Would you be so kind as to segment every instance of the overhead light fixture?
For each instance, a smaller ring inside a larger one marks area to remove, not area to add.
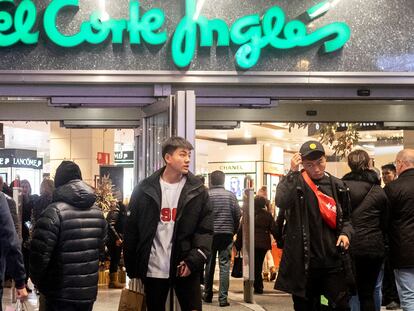
[[[106,129],[132,128],[136,128],[140,126],[140,121],[138,120],[125,121],[117,120],[100,120],[102,121],[96,120],[65,120],[60,122],[60,126],[66,128],[77,129],[83,128]]]
[[[95,108],[104,107],[140,107],[152,104],[157,100],[152,97],[52,97],[49,102],[49,106],[58,107],[70,107],[74,108],[79,107],[91,107]]]
[[[240,128],[240,122],[238,121],[196,121],[196,129],[205,130],[210,130],[208,129],[215,130],[213,129],[220,130],[231,130],[236,128]]]
[[[241,107],[239,106],[260,107],[273,105],[277,106],[278,102],[277,100],[272,100],[267,97],[196,97],[197,106],[234,106]]]

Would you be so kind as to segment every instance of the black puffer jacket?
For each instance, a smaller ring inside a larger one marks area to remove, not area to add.
[[[36,284],[41,293],[45,295],[47,299],[71,302],[90,302],[96,300],[98,277],[99,253],[106,235],[106,222],[100,209],[94,205],[96,197],[92,188],[80,180],[73,180],[68,183],[55,189],[53,196],[53,202],[42,214],[35,226],[31,247],[30,269],[32,281]]]
[[[410,268],[414,268],[414,167],[413,169],[409,169],[400,174],[396,180],[387,185],[384,189],[390,202],[390,228],[389,232],[390,242],[390,258],[392,266],[397,269]]]
[[[183,259],[192,272],[200,272],[210,254],[213,234],[213,215],[208,193],[201,181],[189,172],[178,202],[177,213],[172,243],[170,278],[175,279],[177,266]],[[146,279],[149,259],[160,216],[161,196],[160,177],[164,171],[165,167],[145,179],[134,189],[129,205],[130,216],[128,216],[124,239],[124,256],[126,269],[129,277],[134,278]]]
[[[375,171],[370,170],[366,170],[361,172],[351,172],[345,175],[343,179],[350,191],[351,207],[352,214],[351,215],[352,224],[355,232],[351,246],[351,251],[353,256],[377,258],[385,256],[385,239],[388,205],[388,201],[384,191],[380,185],[380,181]]]

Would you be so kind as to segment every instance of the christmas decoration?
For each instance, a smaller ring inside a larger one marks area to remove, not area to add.
[[[339,157],[341,159],[345,157],[349,154],[360,139],[359,133],[359,129],[360,125],[357,123],[346,123],[346,131],[338,131],[338,127],[342,126],[343,128],[344,124],[336,123],[318,123],[319,140],[322,144],[326,144],[333,149],[334,155]],[[302,128],[305,129],[313,123],[289,123],[289,132],[291,129],[296,127],[300,129]]]
[[[109,175],[104,175],[100,180],[97,187],[95,192],[97,197],[96,203],[101,209],[104,213],[108,213],[108,212],[117,208],[117,199],[114,197],[113,192],[113,187],[111,179],[110,180]]]

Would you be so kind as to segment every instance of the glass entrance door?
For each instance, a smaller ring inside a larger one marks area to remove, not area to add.
[[[145,117],[141,121],[141,126],[138,130],[136,136],[137,156],[136,160],[137,166],[136,183],[149,176],[162,167],[164,164],[162,157],[162,143],[168,138],[174,135],[184,137],[194,145],[195,143],[195,98],[194,91],[178,91],[178,92],[144,108]],[[195,163],[193,158],[191,164]]]

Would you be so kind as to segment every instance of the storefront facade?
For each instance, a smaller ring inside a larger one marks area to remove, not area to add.
[[[90,123],[94,121],[138,122],[136,160],[140,161],[141,178],[161,164],[152,161],[156,154],[147,155],[164,136],[179,134],[194,141],[196,123],[267,120],[278,121],[364,121],[411,122],[414,118],[414,106],[407,101],[414,98],[413,52],[412,13],[414,6],[410,0],[399,1],[397,5],[386,0],[350,1],[333,0],[275,1],[254,2],[233,0],[115,1],[24,1],[15,6],[10,0],[0,4],[5,19],[0,34],[0,94],[2,98],[0,120],[65,120]],[[163,122],[169,125],[162,137],[149,137],[148,129]],[[49,107],[69,107],[78,109],[54,109]],[[360,100],[352,105],[343,100]],[[39,101],[35,104],[27,98],[35,98]],[[107,107],[99,111],[93,107]],[[403,99],[407,102],[390,102]]]

